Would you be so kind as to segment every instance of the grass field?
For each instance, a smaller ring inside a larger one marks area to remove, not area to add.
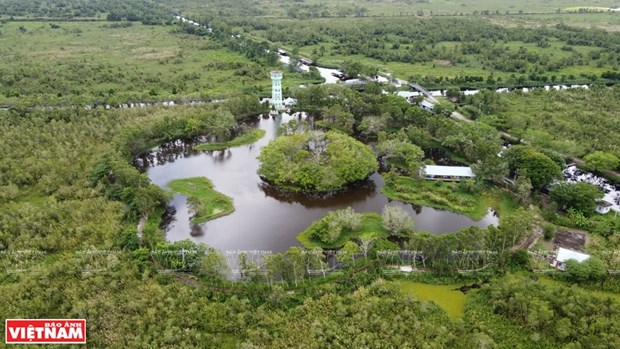
[[[181,179],[174,180],[168,183],[168,187],[173,191],[188,196],[188,200],[191,204],[195,213],[192,222],[196,223],[200,223],[215,219],[222,216],[232,213],[234,209],[233,203],[231,198],[214,190],[212,184],[207,178],[201,177]]]
[[[486,215],[489,207],[494,209],[499,212],[500,216],[505,215],[509,215],[515,211],[518,207],[510,195],[497,189],[484,191],[480,194],[474,194],[464,191],[460,188],[458,183],[452,182],[429,181],[425,180],[417,180],[409,177],[399,176],[395,185],[389,184],[383,187],[382,192],[391,199],[403,201],[436,208],[448,210],[466,215],[476,220],[480,219]]]
[[[228,148],[241,146],[251,144],[255,142],[264,136],[266,132],[263,130],[257,129],[253,129],[242,134],[227,142],[220,142],[204,144],[197,145],[194,149],[199,150],[213,151],[216,150],[223,150]]]
[[[0,25],[0,105],[27,100],[32,103],[59,104],[71,97],[73,104],[81,100],[114,104],[125,102],[190,98],[220,98],[240,92],[255,92],[267,90],[271,84],[269,72],[274,67],[265,67],[251,61],[241,54],[220,47],[218,43],[208,38],[174,33],[174,26],[148,26],[136,23],[128,27],[114,27],[114,22],[7,22]],[[311,81],[300,74],[288,73],[283,82],[284,89]]]

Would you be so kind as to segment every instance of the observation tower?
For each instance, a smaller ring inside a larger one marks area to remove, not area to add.
[[[283,102],[281,81],[282,81],[282,71],[271,71],[272,87],[272,93],[271,104],[276,110],[280,110],[284,108]]]

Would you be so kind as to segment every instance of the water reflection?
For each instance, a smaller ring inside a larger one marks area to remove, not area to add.
[[[343,205],[351,205],[356,202],[363,201],[376,194],[377,190],[376,183],[372,180],[368,179],[351,187],[346,191],[328,195],[309,195],[295,192],[279,190],[274,186],[264,182],[258,184],[259,188],[265,193],[265,195],[281,202],[292,203],[298,203],[307,208],[322,207],[320,208],[331,207],[336,204]]]
[[[204,227],[200,224],[190,223],[190,235],[193,237],[201,237],[205,235]]]

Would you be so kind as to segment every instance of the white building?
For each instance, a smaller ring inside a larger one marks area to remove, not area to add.
[[[353,86],[357,86],[366,85],[368,82],[364,80],[358,79],[350,79],[344,81],[344,84],[349,87]]]
[[[420,103],[420,107],[425,110],[430,111],[432,111],[434,107],[434,104],[430,102],[425,99],[421,102]]]
[[[297,102],[297,100],[293,98],[289,97],[283,101],[284,106],[288,107],[295,106]]]
[[[611,208],[613,205],[613,204],[607,201],[603,200],[599,200],[596,204],[595,210],[597,213],[604,214],[610,212]]]
[[[272,87],[272,97],[270,101],[271,105],[277,110],[282,110],[284,107],[283,102],[281,81],[282,81],[282,71],[271,71]]]
[[[580,263],[590,258],[590,255],[567,249],[559,247],[556,253],[556,256],[551,265],[558,269],[563,271],[565,270],[566,262],[569,260],[574,260]]]
[[[420,175],[429,180],[459,181],[466,179],[475,178],[475,175],[470,167],[450,166],[446,166],[426,165],[420,169]]]

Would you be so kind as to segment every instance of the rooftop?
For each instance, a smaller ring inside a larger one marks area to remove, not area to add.
[[[424,107],[430,108],[432,109],[434,105],[434,104],[430,102],[425,99],[426,100],[424,100],[419,104]]]
[[[556,260],[560,262],[564,262],[573,259],[571,260],[575,260],[578,262],[582,262],[590,258],[590,255],[567,249],[565,249],[560,247],[557,252],[556,259]]]
[[[415,91],[398,91],[397,94],[399,97],[408,98],[418,96],[420,95],[420,93]]]
[[[472,178],[476,176],[475,175],[470,167],[450,166],[444,166],[428,165],[424,167],[424,171],[427,176],[447,176],[468,177]]]

